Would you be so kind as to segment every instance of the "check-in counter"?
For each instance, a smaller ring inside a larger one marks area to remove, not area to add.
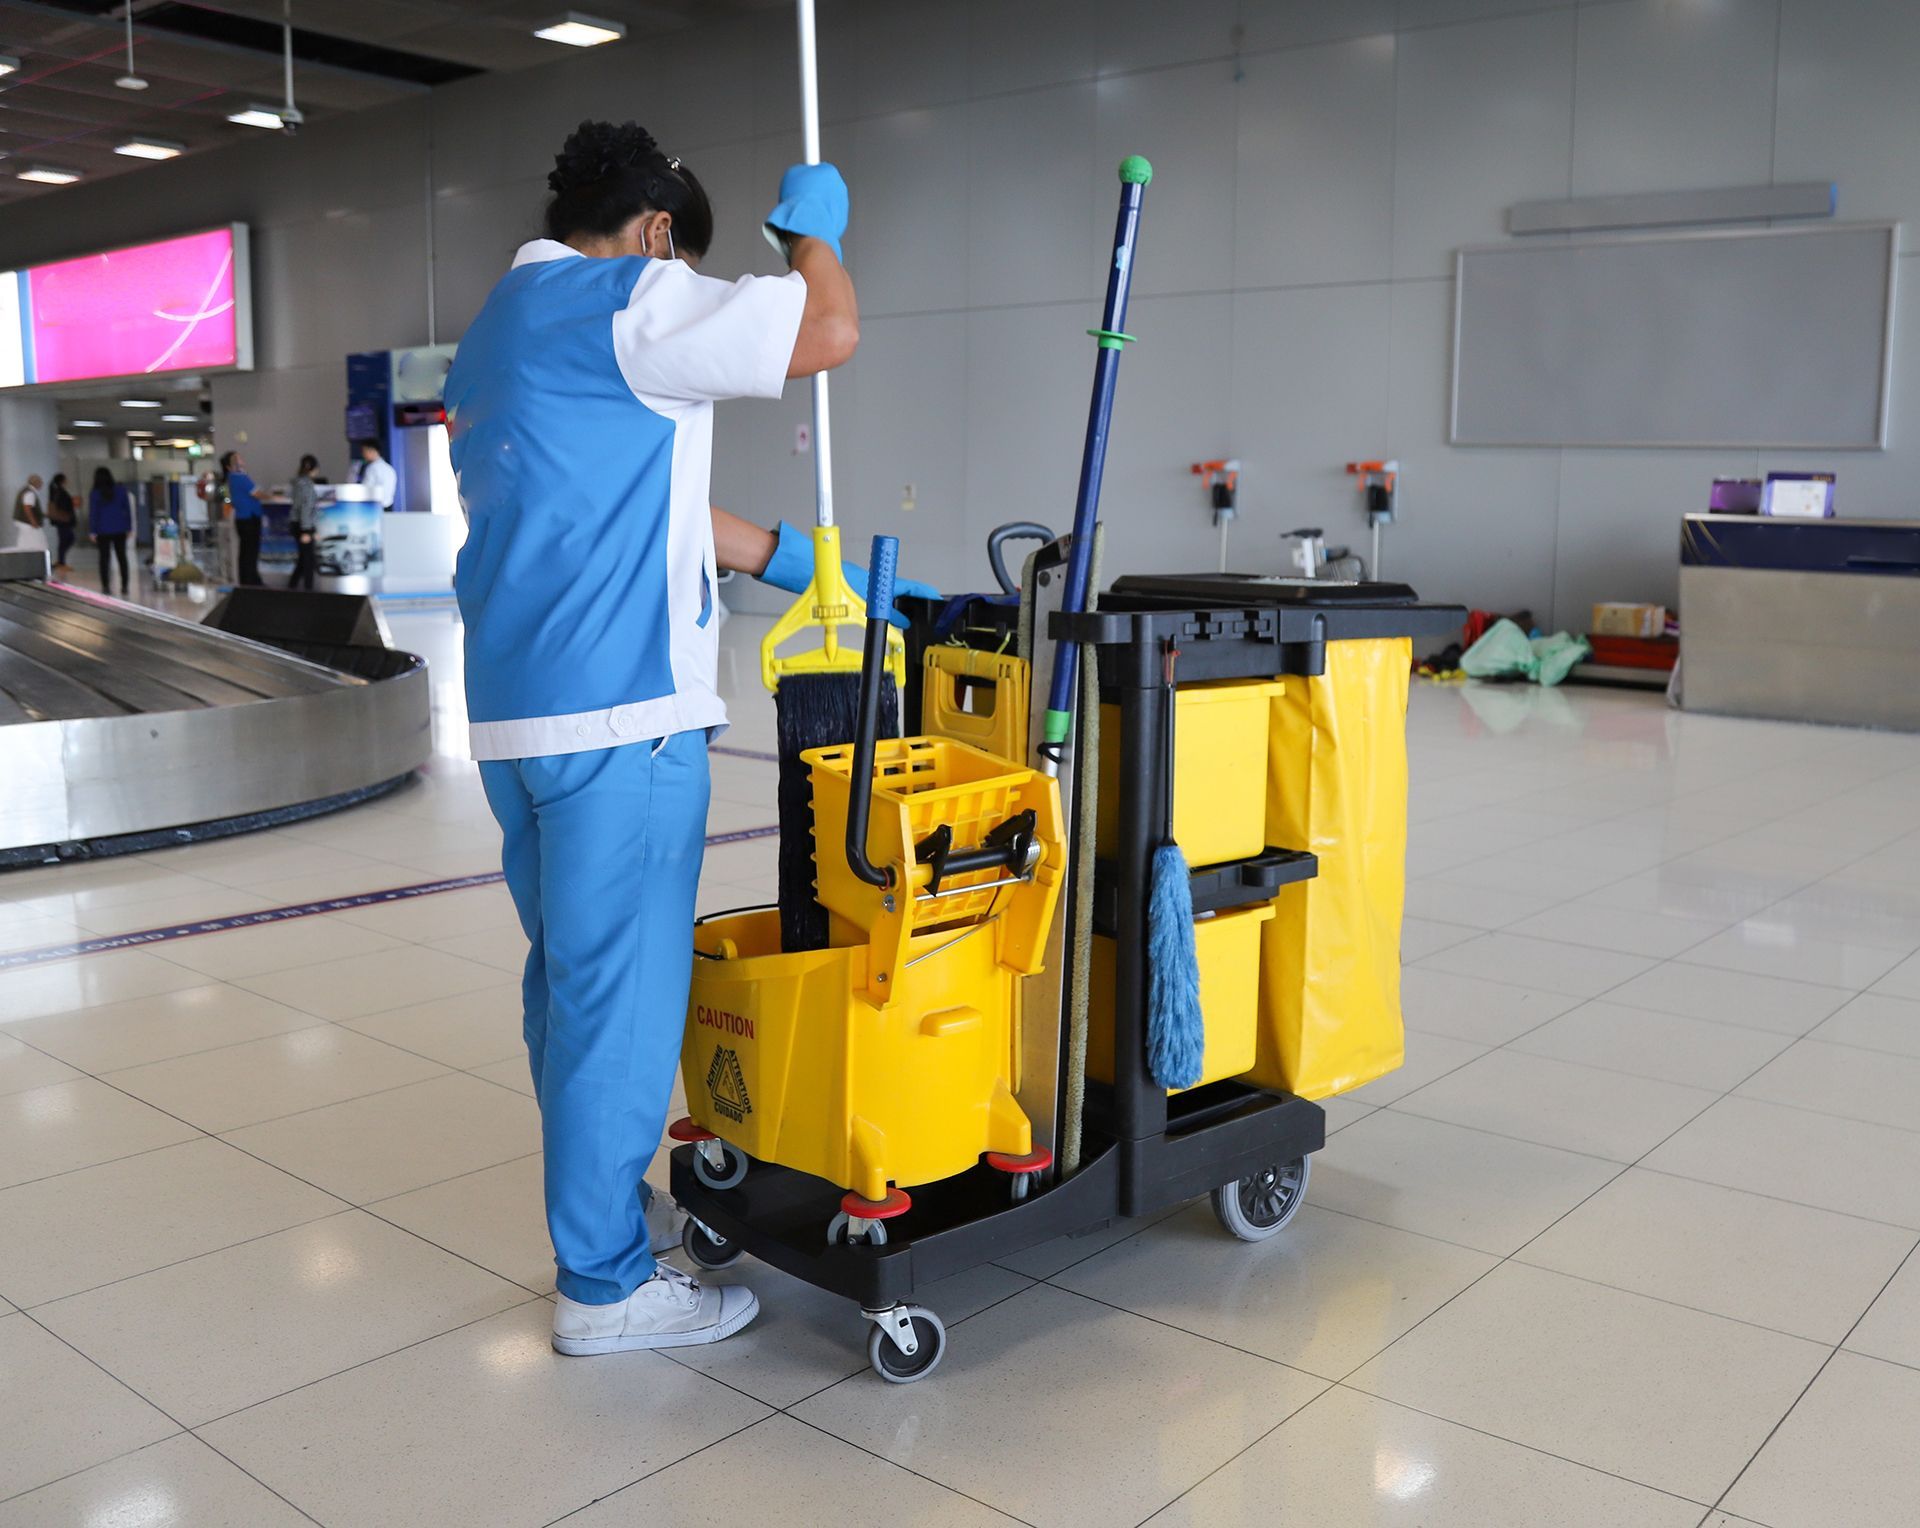
[[[1684,517],[1681,552],[1682,704],[1687,711],[1920,731],[1920,688],[1913,681],[1920,650],[1920,521],[1841,519],[1799,520],[1740,515],[1695,514]]]

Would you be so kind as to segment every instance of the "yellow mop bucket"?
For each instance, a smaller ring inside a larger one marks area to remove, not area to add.
[[[695,927],[695,961],[681,1067],[692,1120],[753,1158],[815,1175],[877,1202],[891,1183],[904,1188],[949,1177],[975,1166],[985,1151],[1024,1156],[1032,1150],[1030,1124],[1015,1102],[1018,978],[996,959],[992,941],[969,929],[914,935],[888,1007],[875,1007],[857,995],[867,984],[867,945],[782,954],[777,911],[763,910],[714,918]]]

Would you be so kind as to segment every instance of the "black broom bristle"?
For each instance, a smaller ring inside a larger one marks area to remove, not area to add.
[[[828,915],[815,899],[815,869],[810,771],[800,755],[810,749],[852,743],[857,727],[860,674],[856,671],[782,676],[775,693],[779,769],[778,800],[779,838],[778,895],[783,951],[790,953],[826,948],[829,935]],[[890,673],[883,678],[879,727],[882,738],[898,736],[898,696]],[[842,845],[826,846],[825,853],[843,853]]]

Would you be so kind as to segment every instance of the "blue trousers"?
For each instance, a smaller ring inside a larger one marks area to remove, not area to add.
[[[480,764],[484,790],[504,834],[505,877],[530,946],[523,983],[525,1033],[543,1130],[545,1200],[560,1293],[587,1304],[621,1301],[655,1272],[644,1220],[644,1173],[661,1139],[681,1048],[691,974],[692,932],[710,786],[705,733],[693,732],[603,750]]]

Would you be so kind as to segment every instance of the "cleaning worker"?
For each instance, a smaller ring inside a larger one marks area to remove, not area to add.
[[[750,1289],[707,1287],[654,1259],[679,1233],[670,1205],[655,1202],[642,1177],[662,1136],[684,1029],[709,788],[707,741],[727,720],[717,689],[716,571],[734,568],[795,589],[811,578],[811,542],[792,530],[769,531],[709,506],[712,402],[730,397],[778,398],[786,381],[843,365],[859,341],[856,295],[839,258],[849,199],[841,174],[828,164],[790,168],[766,225],[787,253],[789,274],[724,282],[695,272],[712,239],[713,211],[698,178],[638,126],[585,122],[566,140],[550,176],[545,237],[523,245],[463,338],[445,387],[454,468],[470,526],[454,580],[462,613],[472,750],[503,837],[504,872],[530,946],[523,984],[526,1039],[543,1128],[546,1211],[558,1269],[553,1347],[573,1355],[709,1343],[739,1331],[758,1311]]]

